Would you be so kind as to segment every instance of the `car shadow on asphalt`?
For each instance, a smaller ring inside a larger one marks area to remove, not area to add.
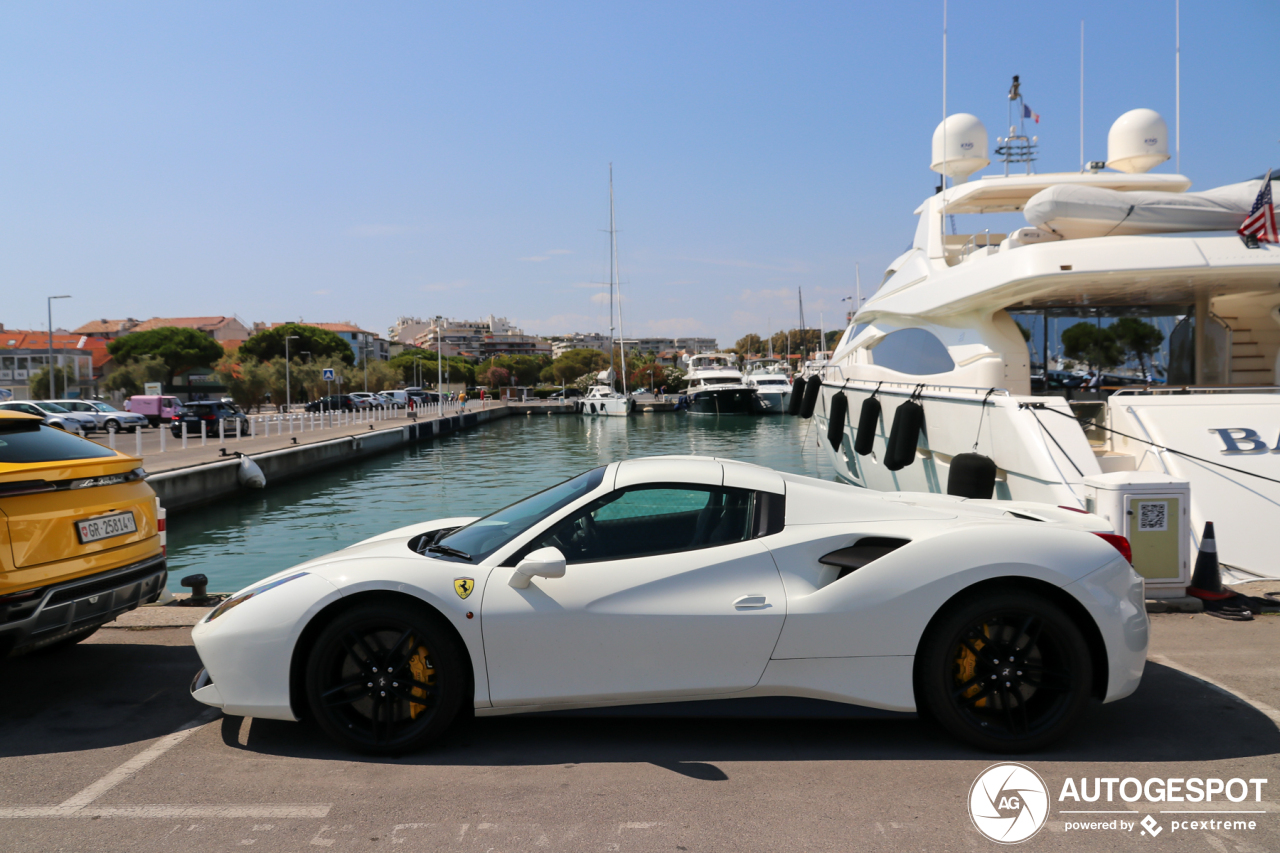
[[[251,719],[246,737],[241,718],[225,718],[222,738],[227,746],[256,753],[317,760],[367,761],[387,764],[501,766],[607,763],[650,763],[698,780],[717,781],[729,778],[714,763],[745,761],[826,761],[987,759],[992,755],[963,745],[929,722],[903,714],[887,718],[823,719],[654,718],[517,716],[481,718],[455,725],[436,746],[420,753],[392,758],[358,756],[332,745],[314,725]],[[1200,681],[1167,667],[1149,662],[1141,687],[1132,697],[1107,705],[1094,704],[1077,730],[1053,748],[1034,754],[1039,761],[1200,761],[1280,754],[1280,729],[1257,710]]]
[[[193,646],[127,643],[85,643],[57,651],[39,652],[0,661],[0,757],[81,751],[128,744],[164,736],[197,716],[204,707],[190,698],[189,683],[200,665]]]

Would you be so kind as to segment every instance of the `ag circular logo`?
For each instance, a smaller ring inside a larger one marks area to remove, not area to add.
[[[1035,771],[1025,765],[1014,763],[1003,763],[992,766],[981,773],[973,783],[969,797],[969,812],[975,827],[990,840],[1004,844],[1016,844],[1033,837],[1043,826],[1048,816],[1050,800],[1044,781]]]

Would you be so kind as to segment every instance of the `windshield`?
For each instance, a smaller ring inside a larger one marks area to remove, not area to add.
[[[597,488],[603,480],[605,467],[599,467],[538,493],[459,529],[441,539],[435,544],[459,551],[471,557],[469,561],[449,554],[433,553],[432,556],[478,563],[543,519]]]
[[[95,408],[100,412],[116,412],[119,411],[109,404],[104,402],[99,402],[93,401],[88,404]]]
[[[0,463],[32,463],[97,458],[116,457],[115,451],[52,427],[44,426],[34,421],[6,421],[0,423]]]
[[[69,410],[54,403],[48,402],[39,402],[34,404],[45,411],[51,413],[69,413]]]

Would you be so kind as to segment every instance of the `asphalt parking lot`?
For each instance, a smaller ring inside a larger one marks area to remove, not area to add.
[[[1002,758],[969,750],[916,718],[845,720],[673,720],[488,718],[461,727],[435,750],[396,759],[371,759],[339,752],[307,725],[217,716],[190,699],[186,689],[198,665],[186,628],[112,628],[69,650],[0,663],[0,851],[330,850],[463,851],[583,850],[618,851],[939,850],[998,849],[975,829],[966,812],[970,788],[979,773]],[[1167,803],[1111,803],[1133,829],[1071,831],[1064,810],[1103,806],[1055,803],[1045,828],[1022,849],[1280,851],[1280,661],[1280,616],[1233,624],[1202,615],[1154,615],[1152,659],[1140,690],[1126,701],[1093,708],[1081,730],[1051,751],[1018,759],[1042,775],[1054,799],[1067,777],[1269,778],[1260,802],[1185,804],[1181,810],[1249,810],[1254,830],[1165,830],[1153,839],[1136,824],[1149,813],[1168,824]],[[1247,702],[1182,670],[1190,670],[1253,702]]]

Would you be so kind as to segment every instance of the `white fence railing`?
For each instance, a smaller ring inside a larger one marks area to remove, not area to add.
[[[218,421],[216,431],[210,430],[202,420],[199,431],[189,431],[186,421],[179,422],[178,434],[174,435],[172,425],[166,424],[158,428],[159,448],[149,447],[148,453],[163,452],[197,446],[222,445],[288,436],[303,436],[307,434],[335,430],[348,430],[357,426],[413,422],[451,416],[461,413],[486,409],[501,401],[491,400],[461,402],[455,401],[429,404],[412,408],[369,408],[349,410],[296,411],[259,415],[249,415],[246,420],[237,419],[229,425],[225,420]],[[140,457],[144,454],[143,442],[144,432],[139,429],[133,433],[134,453]],[[117,450],[117,432],[107,432],[106,445]],[[126,440],[119,449],[129,452]]]

